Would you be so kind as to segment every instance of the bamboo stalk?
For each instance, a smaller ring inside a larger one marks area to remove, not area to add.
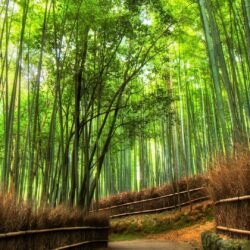
[[[247,230],[235,229],[221,226],[217,226],[216,229],[219,230],[230,232],[241,234],[250,235],[250,231]]]
[[[126,206],[136,204],[152,201],[158,200],[176,195],[176,193],[172,194],[171,194],[158,197],[154,198],[147,199],[138,201],[131,202],[115,206],[108,207],[97,210],[99,211],[110,210],[110,209]],[[199,188],[194,189],[187,191],[183,191],[178,194],[185,194],[185,193],[198,191],[207,188],[205,187],[201,187]],[[91,212],[93,212],[92,210]]]
[[[216,202],[215,201],[215,205],[217,205],[223,203],[233,202],[238,201],[250,200],[250,195],[247,195],[245,196],[236,197],[232,198],[222,199]]]
[[[124,217],[125,216],[141,214],[148,213],[160,212],[173,209],[177,207],[175,206],[168,206],[170,207],[166,207],[157,209],[149,210],[139,211],[128,213],[126,213],[115,215],[110,216],[110,218]],[[186,205],[190,205],[190,202],[193,203],[203,200],[206,200],[210,198],[209,196],[206,196],[199,198],[191,200],[192,201],[188,201],[180,204],[179,206],[181,207]]]

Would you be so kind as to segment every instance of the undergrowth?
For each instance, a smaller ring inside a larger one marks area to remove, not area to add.
[[[31,205],[26,202],[22,201],[17,201],[11,193],[6,195],[0,194],[0,233],[4,233],[11,232],[27,230],[56,228],[61,227],[88,226],[109,226],[108,218],[104,215],[98,214],[87,216],[79,209],[70,207],[65,205],[61,205],[57,207],[43,206],[36,210],[32,209]]]

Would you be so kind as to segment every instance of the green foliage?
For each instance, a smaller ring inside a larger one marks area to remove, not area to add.
[[[250,11],[244,6],[245,0],[229,1],[206,0],[192,1],[177,0],[165,1],[100,0],[80,1],[67,0],[11,1],[6,0],[0,7],[0,134],[2,138],[0,143],[1,181],[6,190],[14,188],[17,195],[24,198],[56,204],[63,202],[85,207],[87,211],[95,194],[97,198],[116,192],[160,185],[166,182],[175,181],[183,176],[196,174],[207,170],[208,161],[219,152],[226,153],[240,140],[249,146],[249,116],[250,112],[249,71]]]

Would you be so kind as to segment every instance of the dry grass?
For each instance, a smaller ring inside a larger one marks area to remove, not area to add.
[[[210,184],[209,191],[214,201],[220,200],[221,199],[240,196],[249,195],[250,193],[250,152],[248,149],[238,148],[235,154],[227,157],[220,157],[213,163],[213,167],[209,174]]]
[[[223,199],[241,196],[250,195],[250,150],[242,148],[238,148],[233,155],[227,157],[222,158],[218,158],[215,162],[212,170],[210,171],[209,176],[210,181],[209,190],[211,196],[214,201],[217,201]],[[215,210],[216,225],[227,227],[239,229],[246,230],[250,231],[250,206],[249,199],[245,201],[237,202],[238,201],[233,202],[217,204]],[[234,237],[239,237],[250,238],[243,235],[229,233],[229,236]]]
[[[18,231],[38,229],[42,229],[63,227],[86,226],[109,226],[108,218],[104,216],[106,215],[97,214],[86,217],[82,211],[76,208],[67,207],[62,205],[54,208],[47,206],[40,207],[37,211],[34,211],[31,206],[27,203],[23,201],[17,201],[11,193],[7,195],[0,195],[0,233],[13,232]]]

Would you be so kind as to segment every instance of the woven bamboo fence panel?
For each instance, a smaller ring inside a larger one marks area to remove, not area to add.
[[[34,230],[15,232],[3,234],[0,234],[0,249],[9,250],[43,250],[58,249],[56,250],[65,249],[90,249],[103,248],[107,247],[108,241],[108,235],[109,227],[68,227],[66,228],[61,228],[38,230]]]
[[[216,228],[218,233],[222,233],[228,235],[233,238],[243,238],[250,239],[250,195],[245,195],[247,196],[243,196],[225,199],[220,200],[215,203],[215,211],[216,223],[217,227]]]

